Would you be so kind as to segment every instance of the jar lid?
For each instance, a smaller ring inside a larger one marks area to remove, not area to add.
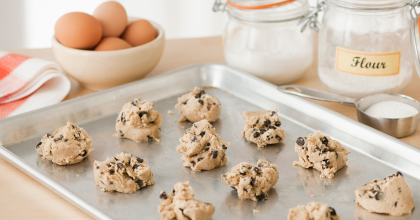
[[[418,74],[420,77],[420,35],[419,31],[420,31],[419,25],[420,25],[419,21],[420,17],[418,16],[414,17],[412,14],[413,18],[413,27],[411,39],[413,45],[412,52],[413,50],[414,60],[415,66]]]
[[[268,8],[281,5],[295,1],[296,0],[281,0],[283,1],[275,0],[227,0],[227,4],[233,7],[244,9],[261,9]]]
[[[328,3],[329,2],[336,5],[348,8],[356,9],[360,9],[364,10],[385,9],[397,8],[407,6],[410,2],[410,0],[328,0]]]
[[[277,0],[227,0],[226,10],[229,14],[231,16],[237,19],[250,22],[277,22],[293,20],[301,18],[303,15],[309,11],[309,6],[307,0],[285,0],[281,1]]]

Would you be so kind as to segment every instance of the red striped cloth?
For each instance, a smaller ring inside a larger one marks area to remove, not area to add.
[[[0,119],[13,115],[25,112],[59,102],[67,95],[70,89],[70,82],[61,69],[56,63],[26,56],[0,51]]]

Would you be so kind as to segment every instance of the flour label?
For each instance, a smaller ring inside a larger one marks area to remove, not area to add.
[[[385,76],[396,75],[400,73],[401,51],[385,53],[370,53],[350,50],[340,47],[336,47],[336,58],[335,69],[338,71],[356,75],[373,76]]]

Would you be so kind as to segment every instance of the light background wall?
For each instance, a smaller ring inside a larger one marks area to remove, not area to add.
[[[54,33],[54,27],[55,23],[60,16],[69,12],[76,11],[84,12],[92,14],[96,7],[107,0],[0,0],[0,49],[21,48],[42,48],[51,46],[51,39]],[[125,8],[129,16],[142,17],[156,22],[163,26],[167,39],[215,36],[221,35],[223,29],[228,19],[226,13],[216,13],[212,11],[214,0],[118,0]],[[309,0],[312,6],[317,0]]]

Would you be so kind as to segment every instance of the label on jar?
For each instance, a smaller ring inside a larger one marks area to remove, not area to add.
[[[401,55],[401,51],[385,53],[371,53],[349,50],[341,47],[337,47],[336,52],[336,60],[335,69],[338,71],[347,73],[351,74],[367,76],[385,76],[398,75],[400,72]]]

